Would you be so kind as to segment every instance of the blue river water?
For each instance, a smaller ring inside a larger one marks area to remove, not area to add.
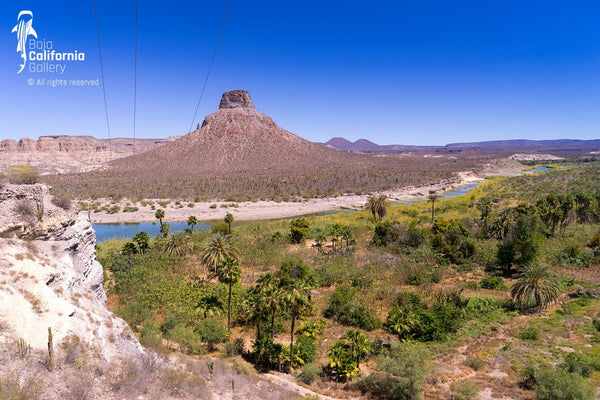
[[[127,239],[142,231],[147,232],[151,238],[160,234],[160,224],[157,222],[141,222],[139,223],[123,223],[101,224],[93,224],[93,227],[96,232],[97,243],[114,238],[121,239]],[[170,226],[170,232],[173,233],[189,228],[187,222],[167,222]],[[199,222],[194,228],[194,230],[205,230],[210,229],[212,225],[208,223]]]
[[[160,226],[158,222],[142,222],[140,223],[125,223],[103,224],[92,224],[96,232],[97,241],[100,242],[113,238],[124,239],[133,237],[137,233],[143,231],[147,232],[151,237],[159,235]],[[448,199],[467,194],[481,183],[481,181],[460,186],[441,195],[439,199]],[[168,222],[171,228],[170,233],[181,231],[189,227],[186,222]],[[342,213],[348,214],[357,211],[353,209],[340,209],[311,214],[309,215],[328,215]],[[427,197],[408,201],[393,202],[392,205],[409,205],[428,201]],[[193,228],[196,230],[205,230],[210,229],[212,225],[210,223],[200,222]],[[538,172],[544,172],[553,168],[542,166],[527,172],[529,173]]]

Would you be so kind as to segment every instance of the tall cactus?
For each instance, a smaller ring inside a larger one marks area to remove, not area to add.
[[[53,343],[53,337],[51,329],[51,327],[48,327],[48,352],[49,358],[48,367],[50,371],[53,371],[55,364],[54,356]]]

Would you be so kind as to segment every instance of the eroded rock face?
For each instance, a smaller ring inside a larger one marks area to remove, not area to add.
[[[250,96],[249,92],[246,90],[234,90],[223,93],[219,108],[219,109],[236,108],[250,108],[254,109],[255,107]]]
[[[57,173],[80,172],[101,168],[107,163],[116,159],[129,156],[134,154],[134,144],[132,139],[122,138],[113,138],[110,142],[106,139],[99,139],[89,136],[76,136],[60,135],[58,136],[42,136],[37,140],[23,138],[18,141],[7,139],[0,141],[0,169],[8,169],[13,166],[27,164],[35,168],[41,173]],[[135,139],[135,154],[154,149],[172,141],[176,138],[172,137],[165,139]]]
[[[22,338],[35,349],[44,349],[47,345],[47,329],[51,326],[56,345],[75,336],[91,347],[96,348],[101,356],[107,359],[117,356],[140,355],[143,349],[125,322],[106,309],[106,295],[103,289],[103,274],[102,267],[95,258],[95,233],[85,213],[77,213],[78,210],[66,211],[53,205],[49,200],[47,188],[41,185],[22,186],[8,185],[0,190],[0,244],[0,321],[10,329],[0,330],[0,342],[9,342]],[[45,207],[41,220],[26,218],[18,212],[19,203],[41,201]]]

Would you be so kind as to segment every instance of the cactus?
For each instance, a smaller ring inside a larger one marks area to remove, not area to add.
[[[38,221],[42,221],[44,214],[44,210],[43,195],[41,192],[38,197],[35,199],[36,207],[36,214]]]
[[[51,327],[48,327],[48,352],[49,358],[48,365],[49,371],[53,371],[55,364],[54,356],[53,343],[53,337],[51,329]]]
[[[22,338],[18,338],[20,339],[17,342],[17,353],[21,358],[25,358],[29,356],[31,352],[31,348],[29,344]]]

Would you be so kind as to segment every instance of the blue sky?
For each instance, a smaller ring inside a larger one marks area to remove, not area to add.
[[[444,144],[454,142],[519,138],[536,139],[575,138],[600,139],[600,3],[596,1],[384,1],[376,2],[307,0],[295,2],[234,0],[196,123],[217,108],[222,91],[248,88],[258,109],[271,117],[283,128],[312,141],[325,141],[337,135],[350,139],[367,138],[381,144]],[[37,85],[38,79],[100,79],[92,1],[36,1],[3,1],[0,6],[0,138],[37,137],[41,135],[68,134],[107,137],[101,87],[53,87]],[[137,137],[162,137],[187,134],[228,1],[139,1],[139,13]],[[97,0],[112,138],[132,136],[133,95],[134,1]],[[85,51],[85,62],[69,63],[64,75],[24,71],[17,75],[21,59],[16,50],[16,34],[11,32],[20,10],[31,10],[38,39],[51,40],[56,51]],[[27,79],[36,79],[32,87]]]

